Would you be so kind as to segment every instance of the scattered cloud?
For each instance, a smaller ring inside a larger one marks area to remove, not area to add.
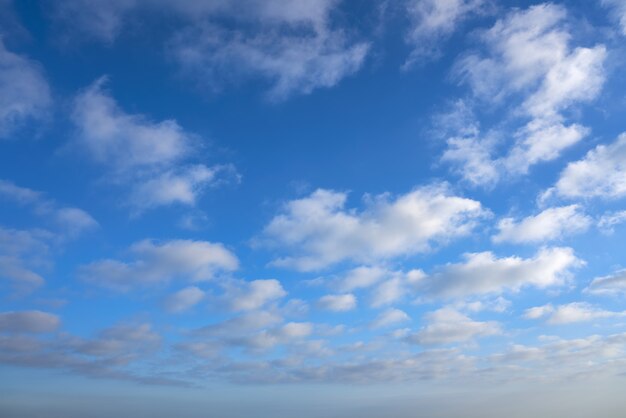
[[[501,325],[494,321],[484,322],[475,321],[463,314],[451,308],[443,308],[426,315],[426,321],[429,323],[419,331],[407,337],[407,341],[421,345],[439,345],[466,342],[480,337],[484,337],[502,334]]]
[[[318,300],[318,305],[321,309],[337,312],[342,312],[349,311],[355,309],[357,305],[357,301],[356,297],[352,294],[340,294],[336,295],[326,295],[322,297]]]
[[[190,164],[186,162],[199,150],[196,136],[187,132],[174,120],[156,122],[141,114],[130,114],[121,109],[109,92],[104,89],[107,78],[101,77],[79,94],[75,99],[72,120],[76,128],[77,143],[92,159],[110,169],[109,181],[121,184],[130,184],[131,194],[128,204],[138,213],[151,208],[178,203],[193,207],[198,196],[209,186],[219,184],[227,178],[240,180],[233,166],[223,165],[208,167],[202,164]]]
[[[567,324],[592,321],[599,319],[621,317],[626,316],[626,311],[622,312],[615,312],[597,308],[586,302],[576,302],[568,304],[560,305],[555,307],[550,304],[538,307],[530,308],[525,311],[524,317],[528,319],[534,319],[547,318],[547,323],[556,325],[561,324]]]
[[[604,45],[590,47],[570,46],[572,35],[567,23],[568,19],[567,10],[562,6],[551,4],[539,4],[524,10],[512,11],[481,36],[487,53],[476,53],[465,55],[457,64],[455,73],[461,82],[470,85],[474,97],[500,107],[505,99],[510,103],[517,103],[507,109],[512,126],[506,128],[513,133],[514,143],[502,157],[494,155],[501,141],[494,141],[489,133],[483,134],[476,129],[469,135],[454,135],[448,139],[448,149],[444,154],[444,160],[453,163],[468,182],[477,185],[491,185],[503,174],[524,176],[532,165],[557,159],[564,150],[578,142],[589,133],[589,129],[577,123],[568,123],[564,112],[577,104],[591,101],[597,97],[605,81],[604,61],[607,55]]]
[[[601,0],[601,4],[608,8],[612,13],[612,18],[618,21],[623,35],[626,35],[626,3],[622,0]]]
[[[280,282],[275,279],[269,279],[267,280],[259,280],[245,281],[241,280],[228,282],[224,284],[225,289],[221,299],[231,311],[246,311],[257,310],[269,303],[279,300],[287,295]]]
[[[481,0],[406,0],[406,10],[411,24],[408,32],[405,37],[407,43],[411,45],[413,49],[404,65],[404,69],[417,64],[422,60],[438,56],[441,52],[441,43],[448,39],[463,22],[472,16],[484,13],[487,1]]]
[[[610,275],[594,278],[590,284],[585,290],[587,293],[599,295],[615,295],[626,294],[626,270],[622,269],[617,271]]]
[[[515,256],[500,258],[495,257],[492,252],[471,253],[465,255],[466,262],[454,264],[447,264],[441,267],[433,274],[417,283],[417,289],[428,295],[447,298],[460,298],[473,295],[488,294],[499,294],[505,292],[516,292],[525,287],[530,286],[540,288],[563,285],[570,276],[573,269],[582,265],[583,261],[575,256],[573,249],[565,247],[547,247],[539,250],[533,258],[523,258]]]
[[[579,205],[570,205],[561,207],[549,208],[534,216],[529,216],[517,222],[514,218],[504,218],[499,221],[497,226],[499,231],[492,239],[495,242],[530,243],[543,242],[551,240],[559,239],[567,235],[579,232],[583,232],[591,225],[592,221],[591,217],[585,215]]]
[[[137,286],[157,285],[166,283],[176,279],[195,282],[212,279],[217,273],[232,271],[238,269],[238,258],[221,244],[203,241],[177,240],[159,242],[144,240],[133,244],[128,251],[133,257],[132,261],[127,262],[111,259],[101,260],[79,267],[78,274],[81,279],[92,284],[120,291],[127,291]]]
[[[0,313],[0,332],[17,333],[46,333],[55,331],[59,326],[61,322],[58,316],[48,313],[40,311],[14,311],[10,312],[4,312]]]
[[[411,319],[408,314],[403,311],[398,309],[393,308],[385,311],[378,315],[375,319],[370,325],[370,327],[375,329],[380,328],[384,328],[392,326],[409,321]]]
[[[42,70],[38,64],[22,56],[7,50],[1,37],[0,39],[0,139],[12,137],[19,128],[26,127],[29,122],[38,121],[45,119],[50,110],[52,102],[50,89]]]
[[[388,195],[366,196],[366,206],[364,210],[346,209],[347,193],[319,189],[307,197],[291,201],[286,204],[282,213],[273,218],[264,231],[264,238],[271,244],[289,249],[294,255],[274,260],[275,265],[304,271],[317,270],[345,260],[363,262],[414,254],[430,250],[433,242],[444,243],[454,238],[467,235],[486,212],[477,201],[452,195],[444,184],[419,188],[394,198]]]
[[[164,304],[165,308],[168,312],[177,313],[183,312],[188,310],[203,300],[206,293],[196,286],[189,286],[171,295],[166,299]]]
[[[584,199],[598,197],[609,199],[616,199],[626,196],[626,134],[621,134],[614,143],[606,145],[600,145],[588,152],[583,159],[568,164],[561,174],[554,188],[547,193],[553,193],[566,198],[580,198]]]

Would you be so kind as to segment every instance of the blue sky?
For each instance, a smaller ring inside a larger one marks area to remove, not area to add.
[[[0,413],[13,417],[40,416],[44,410],[64,417],[126,415],[136,411],[153,416],[206,416],[207,409],[220,416],[415,416],[415,410],[433,417],[543,414],[549,409],[564,414],[618,416],[625,403],[616,391],[626,371],[626,269],[623,246],[626,229],[626,129],[625,121],[626,3],[621,0],[553,2],[462,0],[343,1],[339,0],[220,0],[0,1],[0,388]]]

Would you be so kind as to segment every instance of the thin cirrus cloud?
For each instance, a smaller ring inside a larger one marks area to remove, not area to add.
[[[452,195],[446,184],[419,188],[393,198],[389,195],[367,196],[366,207],[362,212],[346,208],[347,193],[319,189],[307,197],[288,202],[281,213],[273,218],[265,228],[262,241],[268,245],[287,248],[296,254],[274,260],[275,265],[305,271],[318,270],[345,260],[364,262],[420,253],[429,250],[434,242],[445,242],[468,234],[487,213],[477,201]]]
[[[514,143],[503,156],[494,155],[501,140],[490,138],[499,134],[481,131],[477,123],[475,130],[461,132],[447,138],[448,147],[442,160],[451,162],[468,182],[478,185],[488,185],[497,182],[502,175],[524,176],[532,165],[554,160],[566,149],[577,143],[589,133],[589,129],[577,123],[569,123],[564,112],[575,105],[592,101],[598,96],[605,81],[604,63],[607,55],[605,46],[600,44],[591,47],[571,46],[572,34],[567,25],[569,17],[566,8],[553,4],[539,4],[526,9],[511,12],[481,36],[487,52],[468,54],[457,62],[455,73],[460,82],[469,85],[475,98],[498,106],[502,103],[516,103],[507,108],[511,115]]]
[[[414,48],[412,50],[404,65],[404,69],[417,65],[421,62],[441,54],[441,43],[452,35],[464,21],[475,15],[479,15],[483,13],[488,2],[483,0],[407,0],[405,6],[410,22],[410,27],[405,36],[406,42]]]
[[[135,287],[164,284],[176,279],[194,282],[210,280],[217,274],[221,272],[228,272],[236,270],[239,264],[237,257],[221,244],[203,241],[179,240],[156,242],[149,240],[143,240],[132,245],[129,250],[133,260],[126,262],[113,259],[100,260],[79,267],[78,274],[81,279],[89,283],[119,291],[128,291]]]
[[[335,28],[331,23],[330,14],[339,2],[334,0],[307,1],[283,0],[248,0],[244,2],[222,1],[194,1],[164,2],[160,0],[120,0],[112,3],[71,0],[54,6],[51,16],[63,32],[78,32],[111,45],[131,22],[147,20],[165,9],[182,20],[182,27],[175,30],[166,46],[168,53],[179,66],[182,73],[213,91],[220,90],[224,84],[244,79],[262,79],[269,83],[268,97],[272,100],[283,100],[295,94],[307,94],[318,88],[334,86],[344,78],[357,72],[363,65],[369,49],[369,42],[352,40],[342,28]],[[224,22],[235,20],[246,30],[240,30]]]
[[[72,120],[76,128],[76,142],[91,158],[109,169],[110,179],[113,183],[130,184],[130,196],[127,201],[134,213],[140,213],[148,209],[175,204],[193,206],[197,198],[207,187],[218,185],[225,181],[240,180],[233,165],[217,165],[210,167],[203,164],[191,164],[189,160],[194,151],[198,149],[198,138],[187,132],[174,120],[155,122],[140,114],[130,114],[121,109],[113,97],[104,88],[108,78],[101,77],[75,97]]]
[[[7,50],[1,37],[0,39],[0,139],[12,138],[20,128],[26,127],[29,121],[41,121],[45,119],[50,111],[52,100],[50,88],[41,68],[38,64],[25,57]]]

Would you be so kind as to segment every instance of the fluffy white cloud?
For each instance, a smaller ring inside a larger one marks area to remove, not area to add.
[[[525,10],[515,10],[500,20],[481,36],[487,48],[487,54],[469,54],[457,64],[456,71],[461,80],[469,84],[475,96],[483,100],[499,104],[506,98],[508,102],[518,103],[508,110],[516,121],[521,120],[526,122],[514,130],[514,144],[503,157],[495,155],[498,147],[486,134],[481,135],[477,132],[469,136],[454,136],[448,140],[449,149],[444,155],[444,159],[457,164],[467,180],[475,184],[493,184],[503,173],[515,175],[526,174],[531,166],[540,162],[553,160],[559,157],[563,150],[580,141],[590,131],[585,127],[575,123],[568,124],[563,112],[573,105],[591,101],[597,97],[605,81],[604,62],[607,54],[603,44],[592,47],[570,47],[571,36],[567,23],[567,12],[564,7],[552,4],[540,4]]]
[[[373,328],[382,328],[391,326],[408,321],[411,319],[408,314],[401,310],[397,309],[390,309],[385,311],[378,315],[370,325]]]
[[[165,301],[165,309],[169,312],[176,313],[186,311],[197,304],[204,299],[205,295],[204,291],[194,286],[189,286],[169,296]]]
[[[210,167],[200,164],[186,164],[186,160],[192,157],[196,140],[194,135],[188,133],[174,120],[155,122],[140,114],[129,114],[119,107],[115,100],[104,88],[107,78],[101,77],[77,96],[75,100],[72,118],[77,130],[78,143],[94,159],[112,170],[110,180],[122,184],[130,184],[131,196],[128,203],[137,213],[150,208],[177,203],[187,205],[194,205],[197,198],[206,187],[223,182],[219,175],[239,179],[235,169],[229,165],[222,165]]]
[[[0,138],[9,138],[17,128],[22,127],[29,121],[40,120],[46,116],[52,101],[48,84],[41,70],[37,64],[24,57],[13,53],[7,50],[2,39],[0,37]]]
[[[340,278],[337,286],[340,291],[349,292],[358,289],[370,287],[385,278],[390,272],[386,269],[375,266],[360,266],[349,271],[344,277]]]
[[[280,282],[274,279],[266,280],[238,281],[235,283],[228,283],[225,289],[225,293],[222,298],[231,310],[238,311],[247,311],[259,309],[268,303],[275,301],[282,298],[287,295]]]
[[[222,244],[203,241],[175,240],[158,243],[145,239],[130,246],[130,252],[134,257],[134,261],[126,262],[110,259],[98,261],[79,267],[79,274],[81,279],[94,284],[122,291],[128,290],[135,286],[142,285],[161,284],[176,279],[195,281],[211,280],[220,271],[232,271],[238,268],[238,261],[235,255],[225,248]]]
[[[351,310],[355,309],[357,305],[357,301],[356,297],[352,294],[340,294],[336,295],[326,295],[322,297],[318,300],[318,306],[323,309],[336,312],[342,312]]]
[[[612,274],[605,276],[594,278],[590,284],[585,290],[588,293],[600,295],[613,295],[626,294],[626,269],[619,270]]]
[[[615,312],[597,308],[585,302],[576,302],[554,307],[551,304],[538,307],[530,308],[525,311],[524,317],[531,319],[547,318],[548,324],[566,324],[592,321],[598,319],[626,316],[626,311],[622,312]]]
[[[106,77],[101,77],[78,95],[75,100],[72,118],[78,131],[78,140],[94,159],[122,170],[142,167],[165,166],[179,160],[191,151],[192,137],[182,129],[175,120],[155,122],[140,114],[129,114],[120,109],[116,102],[104,88]]]
[[[465,297],[470,295],[485,294],[495,294],[510,291],[515,292],[526,286],[531,286],[539,288],[546,288],[551,286],[562,285],[571,274],[571,270],[584,263],[575,256],[572,248],[562,247],[540,249],[534,257],[525,259],[515,256],[500,258],[495,257],[491,252],[465,254],[466,261],[462,263],[448,264],[440,268],[439,271],[420,281],[416,284],[417,288],[428,295],[449,298]]]
[[[599,145],[594,149],[588,152],[583,159],[568,164],[557,182],[553,191],[561,196],[569,198],[584,198],[601,197],[609,199],[620,198],[626,196],[626,134],[621,134],[614,143],[606,145]]]
[[[346,260],[362,262],[413,254],[429,250],[432,242],[445,242],[451,239],[468,234],[476,224],[477,219],[486,214],[480,203],[474,200],[453,196],[445,186],[432,186],[419,188],[395,198],[385,195],[373,197],[367,196],[365,209],[359,212],[355,209],[345,209],[347,194],[328,190],[319,189],[307,197],[289,202],[285,205],[283,213],[273,218],[264,231],[264,237],[272,244],[285,247],[296,254],[273,261],[275,265],[294,268],[304,271],[316,270]]]
[[[485,322],[475,321],[463,314],[451,308],[443,308],[426,315],[427,325],[417,332],[408,336],[407,340],[413,343],[423,345],[435,345],[456,343],[469,341],[479,337],[484,337],[494,335],[502,334],[501,326],[496,322],[491,321]]]
[[[58,316],[49,313],[38,311],[13,311],[9,312],[4,312],[0,313],[0,332],[21,333],[43,333],[55,331],[59,326],[61,321]]]
[[[371,307],[378,307],[390,304],[399,301],[406,293],[406,282],[403,277],[396,275],[397,276],[385,281],[373,289],[372,293]]]
[[[406,11],[411,22],[411,26],[406,36],[406,41],[414,48],[406,62],[405,67],[415,64],[421,59],[426,59],[440,53],[440,43],[453,34],[459,25],[472,15],[481,13],[486,2],[482,0],[407,0],[406,5]]]
[[[499,221],[498,226],[499,232],[492,238],[494,242],[502,242],[525,243],[539,242],[557,239],[569,234],[585,231],[592,224],[592,219],[583,213],[579,205],[571,205],[569,206],[550,208],[543,211],[537,215],[527,217],[518,222],[513,218],[505,218]]]

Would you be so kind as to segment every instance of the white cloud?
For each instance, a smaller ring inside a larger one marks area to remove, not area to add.
[[[224,175],[228,178],[239,178],[233,166],[223,165],[208,167],[202,164],[191,164],[185,163],[197,149],[195,136],[187,132],[174,120],[156,122],[140,114],[129,114],[119,107],[115,100],[104,88],[106,77],[101,77],[77,96],[75,100],[72,118],[77,130],[77,141],[92,158],[112,170],[109,180],[121,184],[130,185],[131,195],[128,203],[136,213],[152,208],[176,203],[193,206],[197,198],[208,186],[218,184],[226,180],[217,175]]]
[[[259,309],[268,303],[275,301],[282,298],[287,295],[280,282],[274,279],[266,280],[238,281],[235,283],[227,283],[225,293],[222,298],[227,304],[231,310],[238,311],[247,311]]]
[[[583,213],[579,205],[570,205],[561,207],[549,208],[534,216],[527,217],[518,222],[513,218],[504,218],[498,222],[498,228],[499,232],[491,238],[495,242],[532,243],[558,239],[566,235],[584,231],[589,227],[592,222],[591,218]]]
[[[501,105],[504,99],[509,103],[518,103],[507,109],[514,121],[527,121],[513,130],[515,142],[503,156],[494,155],[496,148],[488,135],[481,135],[477,132],[469,136],[454,136],[448,140],[449,148],[443,159],[460,165],[459,171],[473,184],[493,184],[502,174],[519,175],[526,174],[532,165],[558,158],[565,149],[580,141],[590,130],[576,123],[568,124],[563,112],[576,104],[588,102],[596,98],[605,82],[604,62],[607,54],[603,44],[592,47],[570,47],[572,35],[567,24],[567,12],[564,7],[552,4],[540,4],[525,10],[515,10],[499,21],[481,36],[488,50],[486,54],[469,54],[457,63],[456,72],[462,81],[470,85],[475,96],[492,104]]]
[[[575,302],[555,307],[548,305],[531,308],[525,311],[524,317],[530,319],[537,319],[547,317],[548,324],[567,324],[592,321],[598,319],[618,317],[626,316],[626,311],[622,312],[615,312],[597,308],[585,302]]]
[[[594,278],[590,284],[584,291],[589,293],[600,295],[613,295],[626,294],[626,269],[622,269],[615,272],[615,273],[605,276]]]
[[[444,242],[469,233],[475,225],[478,218],[485,215],[480,203],[476,201],[451,195],[446,186],[432,186],[419,188],[395,198],[385,195],[367,198],[365,210],[345,209],[348,194],[320,189],[305,198],[287,202],[282,213],[273,218],[264,231],[264,237],[269,243],[287,248],[296,254],[273,261],[275,265],[293,268],[304,271],[316,270],[346,260],[364,262],[413,254],[430,250],[432,242]]]
[[[165,301],[165,307],[167,311],[177,313],[185,311],[194,306],[204,299],[205,295],[204,291],[194,286],[189,286],[169,296]]]
[[[456,343],[469,341],[479,337],[483,337],[502,334],[501,326],[496,322],[491,321],[487,322],[483,322],[475,321],[463,314],[451,308],[443,308],[426,315],[427,325],[417,332],[408,336],[407,341],[417,344],[424,345],[435,345]]]
[[[370,325],[373,328],[383,328],[399,324],[410,320],[411,319],[408,314],[401,310],[397,309],[390,309],[385,311],[378,315],[375,319]]]
[[[5,47],[2,38],[0,38],[0,138],[9,138],[18,128],[26,126],[27,122],[34,120],[41,120],[46,117],[52,102],[49,86],[39,66],[26,58],[8,51]]]
[[[322,297],[318,300],[318,306],[323,309],[336,312],[342,312],[351,310],[355,309],[357,305],[357,301],[356,297],[352,294],[340,294],[336,295],[326,295]]]
[[[545,288],[564,284],[574,268],[580,266],[583,262],[574,255],[574,251],[570,248],[565,247],[541,248],[533,258],[521,258],[516,256],[497,258],[490,252],[465,254],[466,261],[462,263],[450,264],[441,267],[438,272],[417,283],[417,288],[429,295],[448,298],[456,298],[482,294],[496,294],[509,291],[516,292],[524,287],[531,286],[539,288]]]
[[[340,291],[349,292],[358,289],[370,287],[385,278],[390,272],[386,269],[375,266],[361,266],[351,270],[343,277],[339,281],[337,285]]]
[[[45,333],[55,331],[59,326],[61,321],[58,316],[48,313],[40,311],[13,311],[9,312],[0,312],[0,332],[21,333]]]
[[[160,122],[151,121],[145,115],[125,113],[103,87],[107,80],[106,77],[101,77],[78,95],[75,100],[72,118],[78,130],[78,140],[95,160],[121,170],[145,167],[166,166],[182,158],[192,150],[192,137],[182,129],[175,120],[167,120]]]
[[[406,36],[406,41],[414,48],[404,66],[406,67],[416,64],[421,59],[426,59],[440,54],[441,43],[451,36],[460,24],[472,15],[481,13],[486,2],[482,0],[406,0],[406,11],[411,22],[411,26]]]
[[[599,145],[594,149],[588,152],[584,158],[578,161],[569,163],[561,175],[555,186],[554,190],[558,195],[569,198],[584,198],[601,197],[609,199],[614,199],[626,196],[626,134],[621,134],[614,143],[606,145]]]
[[[226,271],[232,271],[238,268],[238,261],[235,255],[225,248],[222,244],[203,241],[175,240],[158,243],[145,239],[130,246],[130,252],[134,257],[134,261],[126,262],[110,259],[103,260],[84,265],[79,268],[79,275],[83,280],[98,285],[122,291],[128,290],[139,285],[156,285],[168,282],[174,279],[180,279],[190,281],[197,281],[210,280],[219,272]]]

